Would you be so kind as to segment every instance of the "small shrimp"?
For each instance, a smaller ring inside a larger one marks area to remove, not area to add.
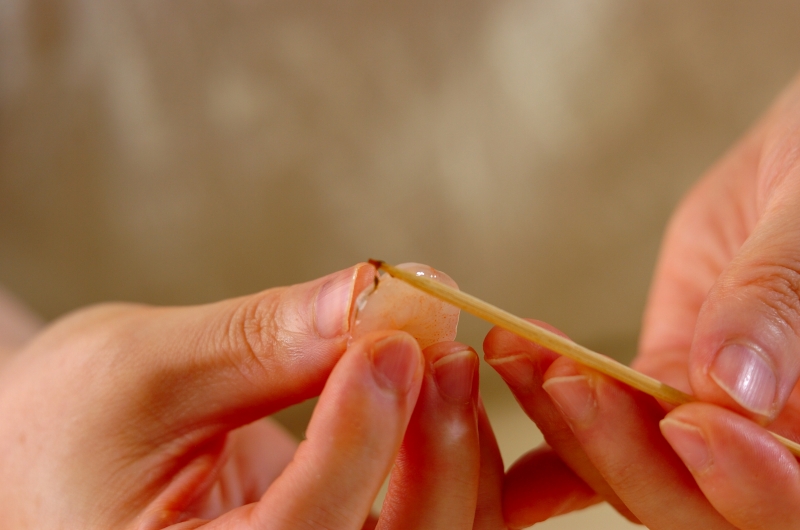
[[[391,329],[406,331],[417,340],[421,348],[443,341],[451,341],[455,339],[460,310],[453,306],[437,299],[383,272],[377,279],[375,283],[360,293],[356,300],[356,311],[354,312],[351,337],[354,339],[373,331]],[[457,284],[448,275],[429,266],[415,263],[406,263],[397,267],[415,272],[416,276],[425,276],[455,288]]]

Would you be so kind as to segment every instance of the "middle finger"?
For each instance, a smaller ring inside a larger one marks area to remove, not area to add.
[[[390,483],[378,525],[379,530],[429,528],[472,529],[477,500],[480,471],[480,450],[477,417],[478,358],[476,352],[467,346],[454,342],[441,342],[425,349],[426,371],[416,407],[406,432]]]

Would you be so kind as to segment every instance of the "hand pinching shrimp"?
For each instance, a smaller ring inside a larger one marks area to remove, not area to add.
[[[454,341],[461,310],[383,272],[372,285],[363,290],[357,298],[350,328],[352,338],[362,340],[371,334],[394,330],[406,332],[418,341],[425,359],[425,372],[418,398],[394,467],[381,517],[392,522],[386,525],[392,528],[502,528],[503,524],[499,493],[503,475],[503,464],[478,394],[479,376],[479,357],[473,348]],[[457,289],[456,284],[449,276],[426,265],[410,263],[398,267],[413,274],[426,277]],[[410,510],[394,501],[402,495],[416,509]],[[498,493],[492,495],[478,493],[494,487]],[[482,522],[475,526],[478,513]]]

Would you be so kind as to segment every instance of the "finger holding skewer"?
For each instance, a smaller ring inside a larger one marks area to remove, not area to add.
[[[370,260],[373,266],[431,295],[552,351],[578,362],[607,376],[669,404],[679,405],[695,401],[694,397],[596,352],[590,350],[558,334],[543,328],[492,305],[462,291],[455,290],[441,283],[405,271],[378,260]],[[800,444],[776,433],[770,432],[773,437],[794,455],[800,457]]]

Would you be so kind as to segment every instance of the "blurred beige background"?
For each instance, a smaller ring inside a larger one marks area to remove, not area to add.
[[[307,280],[375,256],[393,262],[420,261],[449,272],[464,289],[519,314],[550,321],[584,344],[627,361],[634,354],[641,314],[661,232],[673,207],[692,182],[744,131],[800,67],[800,4],[794,2],[698,1],[435,1],[339,2],[6,0],[0,3],[0,280],[47,319],[97,301],[121,299],[160,304],[198,303]],[[508,464],[540,439],[491,372],[484,371],[484,392]],[[541,528],[626,528],[603,507],[543,524]],[[479,348],[486,325],[465,317],[459,338]],[[300,435],[310,404],[279,416]]]

